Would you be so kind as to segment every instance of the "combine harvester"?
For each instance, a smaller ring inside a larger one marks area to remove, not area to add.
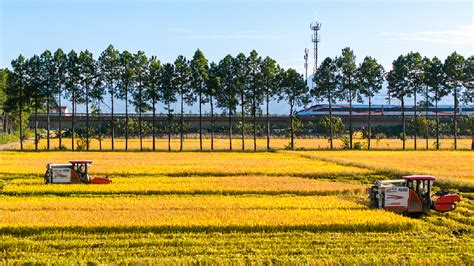
[[[444,191],[431,195],[431,191],[435,177],[422,175],[414,175],[412,176],[405,176],[399,180],[388,180],[376,181],[374,186],[369,189],[369,197],[372,206],[394,212],[407,215],[420,215],[427,214],[431,208],[439,212],[446,212],[456,209],[456,203],[461,201],[459,194]]]
[[[73,160],[68,164],[53,164],[49,163],[47,166],[47,170],[45,174],[45,183],[60,184],[108,184],[112,182],[108,177],[95,177],[89,176],[88,171],[92,162],[93,161],[87,160]]]

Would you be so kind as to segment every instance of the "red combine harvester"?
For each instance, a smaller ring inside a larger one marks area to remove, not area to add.
[[[442,213],[456,209],[456,203],[461,201],[459,194],[450,192],[441,192],[431,195],[431,191],[435,177],[422,175],[414,175],[412,176],[405,176],[399,180],[386,180],[376,181],[374,186],[369,189],[369,196],[371,204],[377,208],[409,215],[427,214],[431,208]]]
[[[108,177],[93,177],[88,175],[88,170],[92,161],[88,160],[73,160],[68,164],[47,164],[47,170],[45,174],[45,183],[70,184],[108,184],[112,182]]]

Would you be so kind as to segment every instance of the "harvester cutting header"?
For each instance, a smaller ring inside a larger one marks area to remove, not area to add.
[[[66,164],[53,164],[51,163],[47,165],[47,169],[45,175],[45,183],[72,184],[108,184],[112,182],[107,176],[103,177],[94,177],[89,175],[88,171],[93,161],[87,160],[73,160]]]

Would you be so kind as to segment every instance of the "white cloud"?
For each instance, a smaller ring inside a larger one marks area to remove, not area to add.
[[[468,45],[474,45],[474,26],[463,26],[456,29],[441,31],[428,31],[406,32],[383,32],[382,35],[387,37],[392,40],[401,41],[413,41],[435,43],[441,43],[461,46]]]

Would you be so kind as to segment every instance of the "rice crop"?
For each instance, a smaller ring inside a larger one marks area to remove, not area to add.
[[[317,149],[325,150],[330,148],[328,139],[324,138],[295,138],[296,147],[312,150]],[[402,141],[399,139],[383,139],[377,140],[373,139],[371,143],[372,149],[388,150],[397,149],[402,149]],[[91,139],[90,146],[90,150],[112,150],[111,139],[106,138],[101,143],[96,139]],[[184,151],[197,151],[200,147],[199,139],[195,138],[186,138],[183,144]],[[271,148],[276,149],[283,149],[289,144],[290,139],[277,137],[270,140]],[[220,151],[229,151],[229,140],[225,138],[216,138],[214,141],[214,149]],[[161,151],[168,151],[168,143],[166,138],[157,138],[155,144],[155,149]],[[440,148],[444,150],[454,149],[454,139],[440,139]],[[471,149],[471,139],[458,139],[458,149],[465,150]],[[130,150],[140,150],[140,141],[136,138],[130,138],[128,142],[128,146]],[[116,150],[125,150],[125,139],[121,138],[116,138],[114,144]],[[143,138],[142,143],[144,150],[152,150],[153,146],[151,138]],[[266,150],[266,138],[259,137],[256,142],[258,150]],[[240,151],[242,147],[242,143],[240,138],[235,138],[232,142],[234,151]],[[179,138],[175,137],[171,142],[171,149],[177,151],[180,147]],[[50,149],[59,149],[59,139],[53,137],[50,141]],[[71,138],[63,138],[62,143],[66,149],[71,150],[72,146]],[[211,142],[209,138],[203,138],[203,150],[211,150]],[[38,146],[39,150],[47,150],[47,139],[40,139]],[[24,149],[29,150],[34,150],[35,146],[33,141],[28,141],[24,143]],[[343,142],[339,139],[334,139],[334,148],[339,149],[343,149]],[[425,149],[426,145],[425,139],[418,138],[417,143],[419,149]],[[253,150],[253,138],[248,138],[245,145],[247,150]],[[414,139],[406,139],[406,145],[407,149],[413,149],[414,143]],[[435,150],[435,139],[428,139],[428,149]],[[359,142],[366,146],[366,140],[358,138],[353,142]],[[19,144],[11,148],[19,150]]]
[[[169,177],[165,176],[149,177],[136,177],[132,178],[122,177],[112,178],[113,182],[106,186],[86,186],[79,184],[67,185],[69,184],[54,184],[56,185],[45,184],[43,179],[38,178],[32,179],[15,179],[6,183],[3,189],[3,194],[14,195],[62,195],[85,194],[124,194],[139,195],[174,194],[231,194],[235,195],[244,194],[264,194],[268,195],[275,194],[316,195],[322,195],[346,193],[359,193],[364,190],[366,186],[355,184],[287,176],[250,176],[224,176],[218,177],[214,176],[202,177]]]

